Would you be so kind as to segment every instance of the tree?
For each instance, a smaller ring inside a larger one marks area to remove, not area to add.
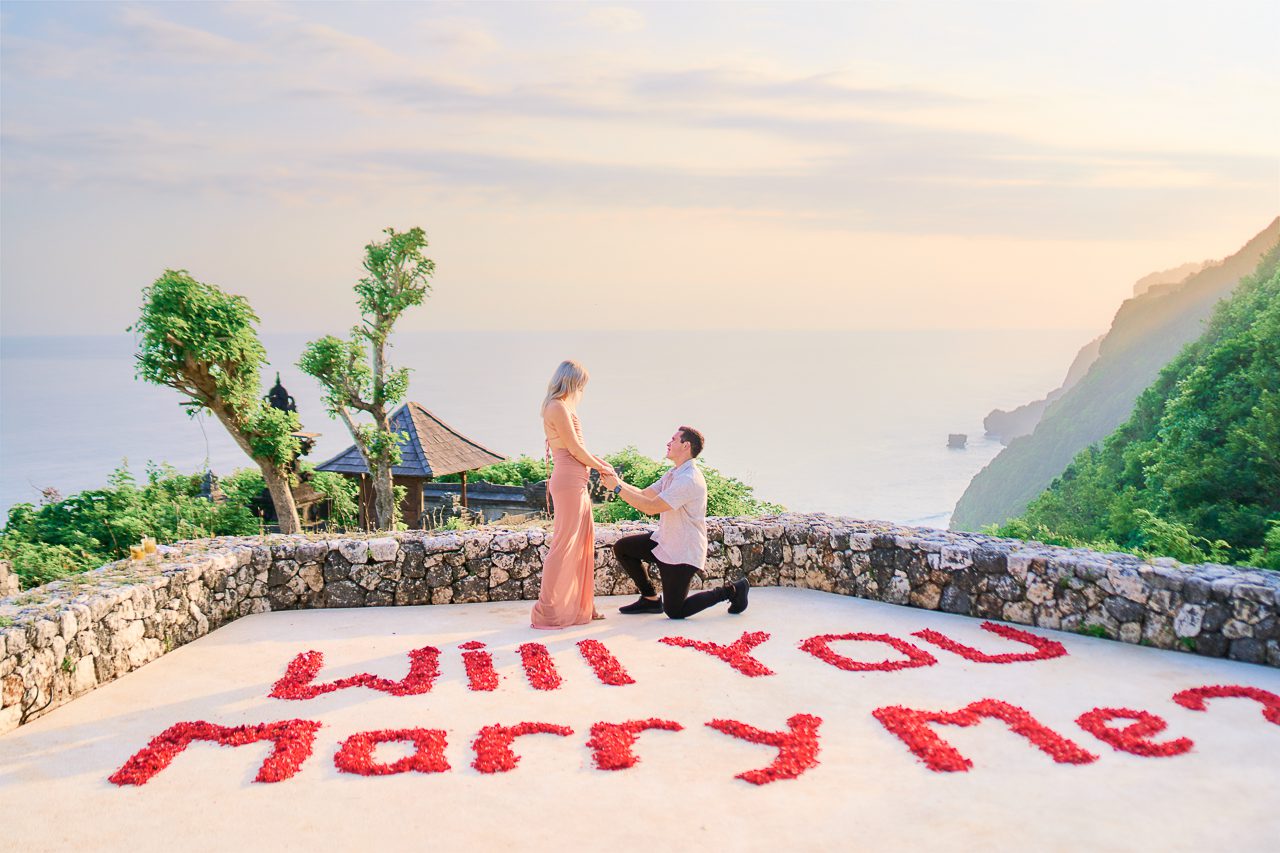
[[[240,448],[259,466],[273,502],[281,531],[288,534],[301,530],[292,490],[293,482],[292,464],[300,451],[299,439],[292,434],[299,429],[298,414],[277,409],[264,402],[260,384],[259,368],[268,362],[255,328],[258,319],[244,297],[225,293],[215,286],[194,280],[186,270],[168,270],[144,291],[140,318],[130,329],[140,336],[135,375],[146,381],[173,388],[188,398],[189,415],[208,409],[224,426]]]
[[[325,392],[324,401],[329,413],[345,422],[371,476],[375,499],[374,511],[378,528],[389,529],[394,525],[397,507],[391,469],[401,461],[399,444],[408,437],[390,430],[389,412],[407,392],[409,372],[408,368],[393,369],[386,361],[387,342],[395,322],[406,309],[423,303],[429,290],[435,263],[422,254],[428,244],[424,230],[416,227],[406,232],[384,229],[387,240],[366,245],[363,267],[369,273],[355,286],[362,323],[353,327],[349,341],[330,336],[308,343],[297,366],[320,382]],[[373,424],[359,423],[354,419],[360,411],[372,417]]]

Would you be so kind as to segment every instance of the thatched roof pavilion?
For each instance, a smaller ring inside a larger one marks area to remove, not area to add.
[[[419,526],[423,509],[422,484],[434,478],[451,474],[461,474],[463,483],[462,498],[466,504],[466,472],[506,460],[504,456],[491,450],[463,435],[417,402],[408,402],[391,414],[390,421],[392,431],[408,433],[408,440],[400,444],[402,462],[392,468],[393,484],[407,486],[408,494],[401,508],[404,522],[411,528]],[[360,479],[361,524],[366,526],[373,517],[373,493],[364,459],[354,444],[318,466],[315,470],[335,472]]]

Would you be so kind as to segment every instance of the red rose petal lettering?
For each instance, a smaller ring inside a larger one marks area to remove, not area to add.
[[[262,764],[254,781],[268,783],[289,779],[312,753],[317,730],[322,726],[319,722],[295,719],[262,724],[228,727],[201,721],[178,723],[167,729],[127,760],[123,766],[108,779],[116,785],[143,785],[172,762],[193,740],[209,741],[226,746],[239,746],[265,740],[273,741],[276,747]]]
[[[537,690],[555,690],[561,686],[562,681],[546,646],[538,643],[526,643],[521,645],[519,649],[525,674],[531,686]]]
[[[817,766],[819,749],[818,728],[822,722],[821,718],[807,714],[796,714],[787,720],[788,730],[784,732],[765,731],[734,720],[714,719],[705,725],[728,735],[754,743],[775,747],[780,751],[774,761],[767,767],[738,774],[736,777],[753,784],[761,785],[784,779],[796,778],[810,768]]]
[[[1120,751],[1146,757],[1170,757],[1185,753],[1192,749],[1194,743],[1186,737],[1160,743],[1149,740],[1168,726],[1163,718],[1149,712],[1118,708],[1096,708],[1078,717],[1077,723],[1086,731]],[[1128,719],[1137,721],[1122,728],[1109,727],[1108,722],[1114,719]]]
[[[473,691],[486,692],[495,690],[499,682],[499,676],[494,668],[492,655],[488,651],[484,651],[485,645],[477,641],[470,641],[459,646],[464,650],[462,655],[465,668],[468,678],[468,688]]]
[[[973,703],[956,712],[934,712],[911,709],[900,706],[889,706],[876,709],[872,714],[892,733],[901,739],[916,756],[931,770],[941,772],[967,771],[974,765],[929,728],[930,723],[967,727],[978,722],[984,717],[999,719],[1007,723],[1012,731],[1024,737],[1059,763],[1083,764],[1095,761],[1098,757],[1040,723],[1025,709],[998,700],[984,699]]]
[[[530,723],[526,722],[511,726],[493,725],[482,728],[473,742],[475,757],[472,766],[481,773],[507,772],[515,768],[520,758],[513,753],[510,747],[516,737],[541,733],[568,736],[574,734],[570,727],[544,723]]]
[[[318,651],[310,651],[300,654],[288,665],[286,673],[273,687],[269,695],[273,698],[292,700],[307,700],[326,693],[351,687],[361,686],[399,696],[419,695],[430,691],[435,680],[439,675],[439,650],[429,646],[409,651],[410,667],[408,675],[400,681],[393,681],[366,673],[323,684],[312,684],[323,665],[323,654]]]
[[[771,635],[766,632],[751,632],[744,634],[736,641],[728,646],[705,641],[697,641],[682,637],[666,637],[659,639],[662,643],[673,646],[697,649],[725,661],[734,669],[749,677],[769,676],[776,674],[750,654],[751,650],[769,639]]]
[[[334,758],[335,766],[342,772],[366,776],[387,775],[409,772],[432,773],[449,771],[450,766],[444,754],[446,739],[446,731],[421,728],[370,731],[359,733],[348,738],[343,742]],[[397,741],[412,742],[416,748],[414,754],[388,764],[374,762],[373,755],[377,744]]]
[[[890,635],[854,632],[845,634],[829,634],[812,637],[801,643],[798,647],[821,660],[846,671],[891,671],[935,665],[938,661],[931,654],[908,642]],[[871,663],[861,662],[835,652],[829,646],[829,642],[848,640],[883,642],[906,656],[907,660],[889,660]]]
[[[583,657],[589,664],[599,680],[604,684],[614,686],[620,686],[635,683],[621,663],[611,654],[603,644],[596,640],[588,639],[578,642],[578,647]]]
[[[653,729],[672,731],[682,731],[684,726],[676,722],[654,718],[644,720],[637,720],[620,723],[598,722],[591,727],[591,736],[586,745],[593,750],[593,756],[596,767],[602,770],[620,770],[632,767],[640,760],[631,752],[640,732]]]
[[[1255,700],[1263,706],[1263,718],[1273,724],[1280,725],[1280,695],[1260,688],[1235,685],[1215,685],[1188,689],[1179,692],[1172,697],[1174,702],[1188,709],[1202,711],[1207,709],[1206,700],[1210,698],[1247,698]]]
[[[1032,646],[1036,651],[1015,653],[989,654],[957,642],[938,632],[927,629],[915,632],[912,636],[917,636],[946,650],[974,662],[999,664],[1050,659],[1067,655],[1067,650],[1061,643],[1009,626],[987,621],[980,624],[981,628],[1011,640]]]

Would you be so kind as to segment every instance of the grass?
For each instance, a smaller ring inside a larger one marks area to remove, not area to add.
[[[1080,626],[1077,633],[1082,635],[1105,639],[1108,638],[1107,630],[1102,625],[1094,624]]]

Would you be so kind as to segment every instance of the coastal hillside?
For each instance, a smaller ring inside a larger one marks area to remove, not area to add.
[[[1098,355],[1083,378],[1047,405],[1032,434],[1014,439],[973,479],[955,507],[951,524],[954,530],[974,530],[1015,517],[1058,476],[1081,450],[1104,438],[1127,419],[1140,393],[1154,381],[1161,368],[1174,358],[1182,347],[1199,337],[1216,303],[1233,290],[1238,282],[1256,268],[1265,254],[1280,242],[1280,216],[1235,254],[1178,282],[1149,285],[1143,293],[1123,302],[1098,348]]]
[[[1165,554],[1187,562],[1228,562],[1280,568],[1280,249],[1279,245],[1265,256],[1256,273],[1243,279],[1232,296],[1219,304],[1204,334],[1185,348],[1139,397],[1129,420],[1101,443],[1083,450],[1045,492],[1031,502],[1024,516],[1004,526],[1003,534]]]
[[[999,438],[1002,444],[1008,445],[1013,439],[1032,433],[1041,419],[1046,408],[1078,383],[1087,373],[1097,359],[1104,336],[1100,335],[1081,348],[1074,359],[1062,384],[1043,398],[1023,405],[1012,410],[995,409],[984,418],[984,429],[987,435]]]
[[[1061,385],[1042,398],[1028,403],[1011,410],[994,409],[984,419],[984,429],[987,435],[998,439],[1006,446],[1014,439],[1032,433],[1041,419],[1046,408],[1078,383],[1086,375],[1098,357],[1101,344],[1106,336],[1100,335],[1080,349],[1069,368]],[[1156,286],[1180,284],[1193,275],[1212,265],[1215,261],[1185,263],[1178,267],[1149,274],[1138,280],[1133,287],[1134,296],[1141,296]]]

